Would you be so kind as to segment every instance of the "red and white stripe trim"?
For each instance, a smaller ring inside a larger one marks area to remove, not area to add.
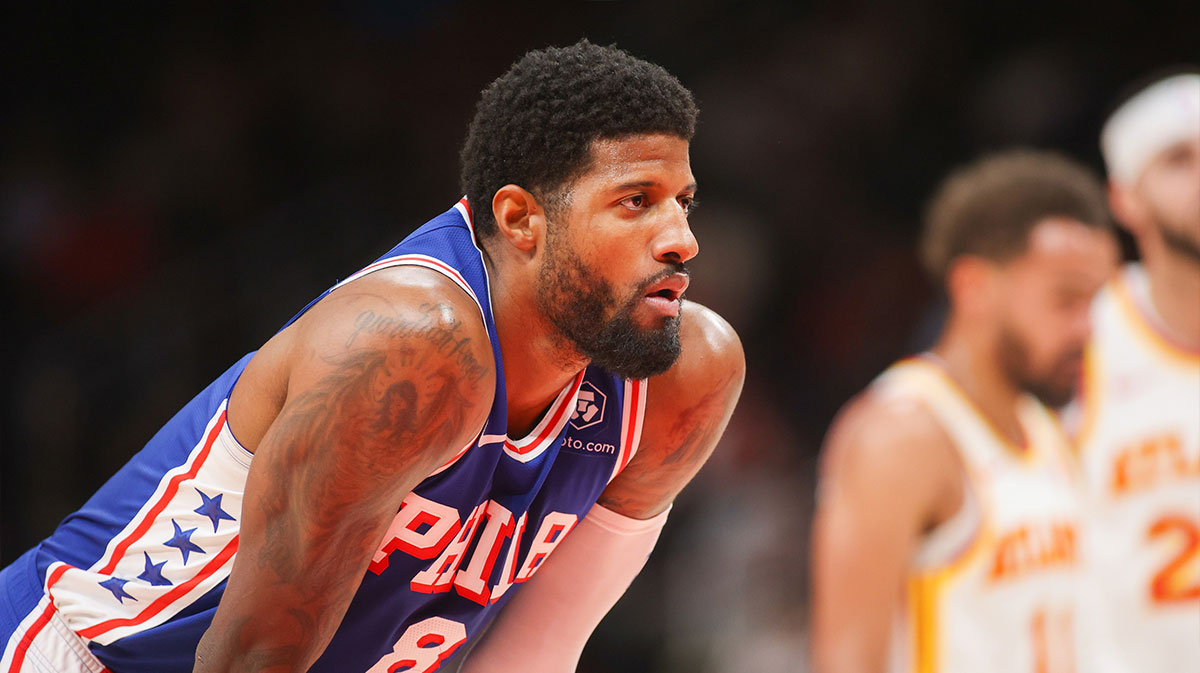
[[[97,574],[109,575],[123,559],[130,546],[144,536],[178,492],[181,483],[194,478],[210,455],[214,444],[226,420],[227,401],[223,401],[215,414],[209,422],[203,435],[203,441],[184,464],[166,473],[155,492],[122,532],[110,541],[105,553],[89,570]]]
[[[474,230],[473,219],[467,197],[463,196],[453,207],[460,213],[472,234],[472,238],[474,239]]]
[[[579,372],[569,385],[562,390],[543,417],[541,421],[528,436],[519,440],[505,439],[504,450],[508,456],[522,463],[526,463],[538,457],[557,440],[574,410],[586,369]]]
[[[78,631],[79,635],[90,640],[100,640],[102,636],[109,634],[118,629],[124,629],[130,632],[137,632],[135,628],[145,623],[188,595],[199,585],[224,567],[235,556],[239,542],[239,536],[235,537],[197,573],[190,579],[173,587],[162,596],[152,602],[134,617],[111,619]],[[190,604],[189,600],[181,605]],[[122,637],[129,633],[121,633]],[[116,638],[107,640],[110,642]]]
[[[111,540],[104,555],[88,569],[64,567],[48,590],[66,624],[81,637],[104,645],[165,622],[228,577],[239,540],[236,526],[231,523],[220,531],[204,528],[211,525],[209,519],[193,510],[200,501],[196,490],[224,497],[219,506],[234,518],[240,518],[241,499],[247,467],[233,452],[243,451],[232,436],[226,422],[226,405],[224,401],[210,420],[202,438],[182,465],[164,474],[156,490],[122,532]],[[190,529],[189,540],[204,550],[191,552],[193,558],[183,561],[164,543],[179,529]],[[159,572],[169,583],[152,585],[135,579],[145,571],[146,558],[167,561]],[[115,602],[113,594],[101,584],[114,576],[128,581],[123,589],[131,599]]]
[[[4,648],[4,654],[0,661],[0,670],[4,673],[23,673],[53,671],[57,673],[110,673],[91,653],[83,640],[69,629],[55,610],[55,605],[50,590],[71,566],[57,561],[48,568],[43,596],[35,607],[18,626]]]
[[[609,482],[622,472],[635,455],[639,446],[644,423],[647,383],[645,379],[639,380],[626,380],[625,384],[622,408],[622,422],[619,459],[615,462]]]

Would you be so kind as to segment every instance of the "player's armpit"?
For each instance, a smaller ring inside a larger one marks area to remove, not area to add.
[[[362,579],[372,555],[402,500],[419,482],[476,437],[490,407],[495,385],[491,348],[476,306],[450,282],[398,283],[380,271],[330,295],[298,322],[291,338],[287,400],[257,446],[246,485],[238,553],[218,611],[197,652],[196,671],[307,671],[329,642]]]
[[[813,666],[820,673],[877,673],[886,669],[891,634],[912,556],[924,532],[953,513],[962,499],[961,473],[950,441],[929,411],[916,402],[878,399],[869,392],[849,404],[831,427],[823,451],[812,545],[812,578]]]
[[[644,426],[638,453],[604,491],[598,502],[611,510],[636,519],[647,519],[667,509],[677,495],[703,465],[724,431],[740,394],[745,374],[745,361],[741,343],[731,326],[713,311],[693,302],[684,302],[680,332],[682,351],[679,359],[669,371],[649,380]]]

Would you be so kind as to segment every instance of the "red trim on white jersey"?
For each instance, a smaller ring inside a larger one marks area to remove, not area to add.
[[[14,637],[24,631],[23,635],[11,652],[11,656],[5,656],[9,660],[8,665],[4,670],[10,673],[19,673],[24,663],[27,652],[35,639],[49,622],[54,610],[53,601],[49,597],[43,596],[33,611],[16,630]],[[32,623],[26,624],[32,616]]]
[[[57,587],[47,585],[65,623],[81,637],[106,645],[167,620],[228,576],[239,539],[235,527],[208,537],[209,551],[191,551],[195,554],[205,554],[220,549],[201,564],[172,564],[163,570],[170,578],[167,586],[136,583],[132,603],[115,605],[100,597],[107,591],[99,581],[111,577],[131,578],[137,573],[129,565],[140,566],[142,552],[153,554],[165,544],[156,542],[164,532],[163,526],[196,517],[185,488],[190,485],[221,493],[225,496],[224,506],[237,516],[240,509],[240,490],[234,491],[233,481],[244,475],[245,465],[227,453],[236,442],[227,428],[227,400],[221,403],[202,437],[184,464],[168,472],[161,478],[157,489],[121,532],[110,541],[105,555],[88,569],[65,567],[55,579]]]
[[[151,603],[134,617],[112,619],[79,631],[79,635],[88,639],[94,639],[117,628],[138,626],[161,612],[175,602],[187,595],[191,590],[218,570],[234,557],[238,547],[240,537],[236,536],[211,560],[205,564],[201,571],[188,580],[174,587],[164,595]]]
[[[609,482],[622,472],[637,452],[640,442],[644,422],[647,382],[644,378],[639,380],[626,380],[622,408],[622,422],[620,455],[614,466]]]
[[[10,638],[0,663],[0,669],[6,673],[20,673],[32,648],[34,655],[35,670],[42,671],[49,665],[72,665],[71,673],[84,673],[90,671],[109,673],[107,669],[89,653],[85,644],[74,635],[65,633],[66,627],[60,619],[57,623],[57,631],[45,628],[56,618],[54,600],[49,590],[65,572],[74,567],[57,561],[50,566],[42,599],[16,629]]]
[[[562,390],[540,422],[528,436],[519,440],[506,439],[504,449],[508,456],[522,463],[528,462],[540,455],[553,444],[570,418],[569,411],[574,409],[586,369],[581,370],[569,385]]]

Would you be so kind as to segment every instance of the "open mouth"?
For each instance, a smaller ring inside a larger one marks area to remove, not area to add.
[[[689,279],[687,275],[679,273],[670,275],[666,278],[651,285],[644,296],[648,298],[659,298],[671,301],[677,301],[681,298],[689,283]]]

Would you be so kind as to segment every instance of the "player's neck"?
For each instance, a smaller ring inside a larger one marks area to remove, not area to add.
[[[952,318],[939,341],[931,351],[941,362],[947,373],[958,385],[984,416],[1009,440],[1016,446],[1024,446],[1025,436],[1017,412],[1017,403],[1021,392],[1000,367],[988,340],[964,332],[963,326],[956,325]]]
[[[532,292],[533,283],[513,277],[489,263],[493,315],[503,360],[508,418],[508,435],[515,438],[524,436],[537,425],[546,410],[565,386],[587,365],[587,361],[571,353],[565,353],[555,330],[536,308],[536,302]]]
[[[1149,282],[1149,295],[1154,310],[1164,327],[1173,338],[1189,348],[1200,348],[1200,262],[1177,253],[1161,250],[1158,255],[1148,256],[1143,263]]]

